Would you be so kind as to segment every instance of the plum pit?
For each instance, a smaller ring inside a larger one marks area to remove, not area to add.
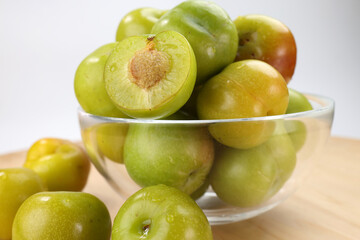
[[[139,87],[143,89],[149,89],[154,86],[158,84],[161,80],[165,78],[166,74],[170,68],[170,61],[167,55],[163,52],[159,51],[155,49],[155,45],[152,38],[150,38],[146,48],[141,50],[137,51],[134,56],[131,60],[129,64],[129,73],[131,81]]]

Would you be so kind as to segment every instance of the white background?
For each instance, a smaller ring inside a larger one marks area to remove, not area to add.
[[[90,0],[83,1],[0,0],[0,153],[8,152],[27,148],[36,140],[43,137],[59,137],[74,140],[80,140],[80,134],[76,112],[78,105],[73,89],[74,74],[79,63],[90,53],[102,45],[114,41],[117,26],[123,15],[136,8],[143,6],[150,6],[163,9],[171,8],[181,2],[176,0],[130,1],[114,0],[110,1]],[[291,29],[296,38],[298,49],[298,61],[295,74],[289,86],[298,90],[332,97],[336,102],[335,118],[332,135],[360,138],[360,24],[360,1],[356,0],[270,0],[237,1],[231,0],[217,1],[233,19],[239,15],[254,13],[269,15],[282,21]]]

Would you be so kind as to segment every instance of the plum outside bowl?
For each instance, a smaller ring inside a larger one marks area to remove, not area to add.
[[[329,98],[312,94],[305,94],[313,106],[313,110],[304,112],[281,115],[253,118],[210,120],[157,120],[116,118],[96,116],[85,112],[79,107],[78,114],[83,142],[93,164],[120,196],[125,199],[141,188],[130,176],[123,161],[127,148],[123,147],[127,140],[130,128],[149,126],[154,129],[170,129],[174,128],[186,131],[215,128],[219,126],[228,126],[246,127],[255,124],[263,124],[275,126],[284,126],[282,131],[273,131],[271,137],[281,137],[285,136],[292,141],[294,149],[294,163],[283,182],[279,184],[261,201],[249,202],[254,204],[237,206],[221,200],[210,185],[202,196],[196,200],[212,225],[223,224],[248,219],[270,210],[294,193],[309,174],[311,167],[316,160],[330,134],[334,113],[334,101]],[[134,146],[140,149],[146,148],[148,143],[156,144],[159,137],[164,136],[160,134],[152,136],[144,141],[141,146]],[[224,148],[213,138],[214,145],[214,164],[218,160],[218,150]],[[184,138],[171,136],[172,145],[181,147],[184,143]],[[279,152],[284,146],[280,141],[278,145],[272,143],[270,152]],[[196,146],[202,146],[204,139],[195,137],[193,141]],[[267,140],[255,148],[265,144],[271,140]],[[169,161],[177,156],[168,156]],[[242,185],[241,181],[233,184]],[[244,152],[248,150],[233,150]],[[167,152],[164,148],[163,155]],[[155,146],[161,149],[162,146]]]

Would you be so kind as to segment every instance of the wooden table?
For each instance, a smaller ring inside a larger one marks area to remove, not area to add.
[[[213,226],[214,240],[307,240],[360,239],[360,140],[331,137],[328,142],[319,161],[317,161],[313,174],[309,176],[308,180],[296,193],[283,203],[271,211],[249,220],[221,226]],[[123,201],[110,187],[96,169],[92,168],[88,183],[84,191],[96,195],[106,204],[113,218],[114,218]],[[25,157],[25,151],[0,156],[0,168],[21,166]]]

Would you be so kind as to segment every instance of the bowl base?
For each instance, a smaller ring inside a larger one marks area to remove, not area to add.
[[[210,225],[221,225],[240,221],[252,218],[272,209],[285,199],[280,199],[277,201],[272,201],[266,204],[259,206],[248,208],[242,208],[230,206],[219,199],[215,193],[211,191],[208,191],[200,198],[196,201],[207,217]]]

